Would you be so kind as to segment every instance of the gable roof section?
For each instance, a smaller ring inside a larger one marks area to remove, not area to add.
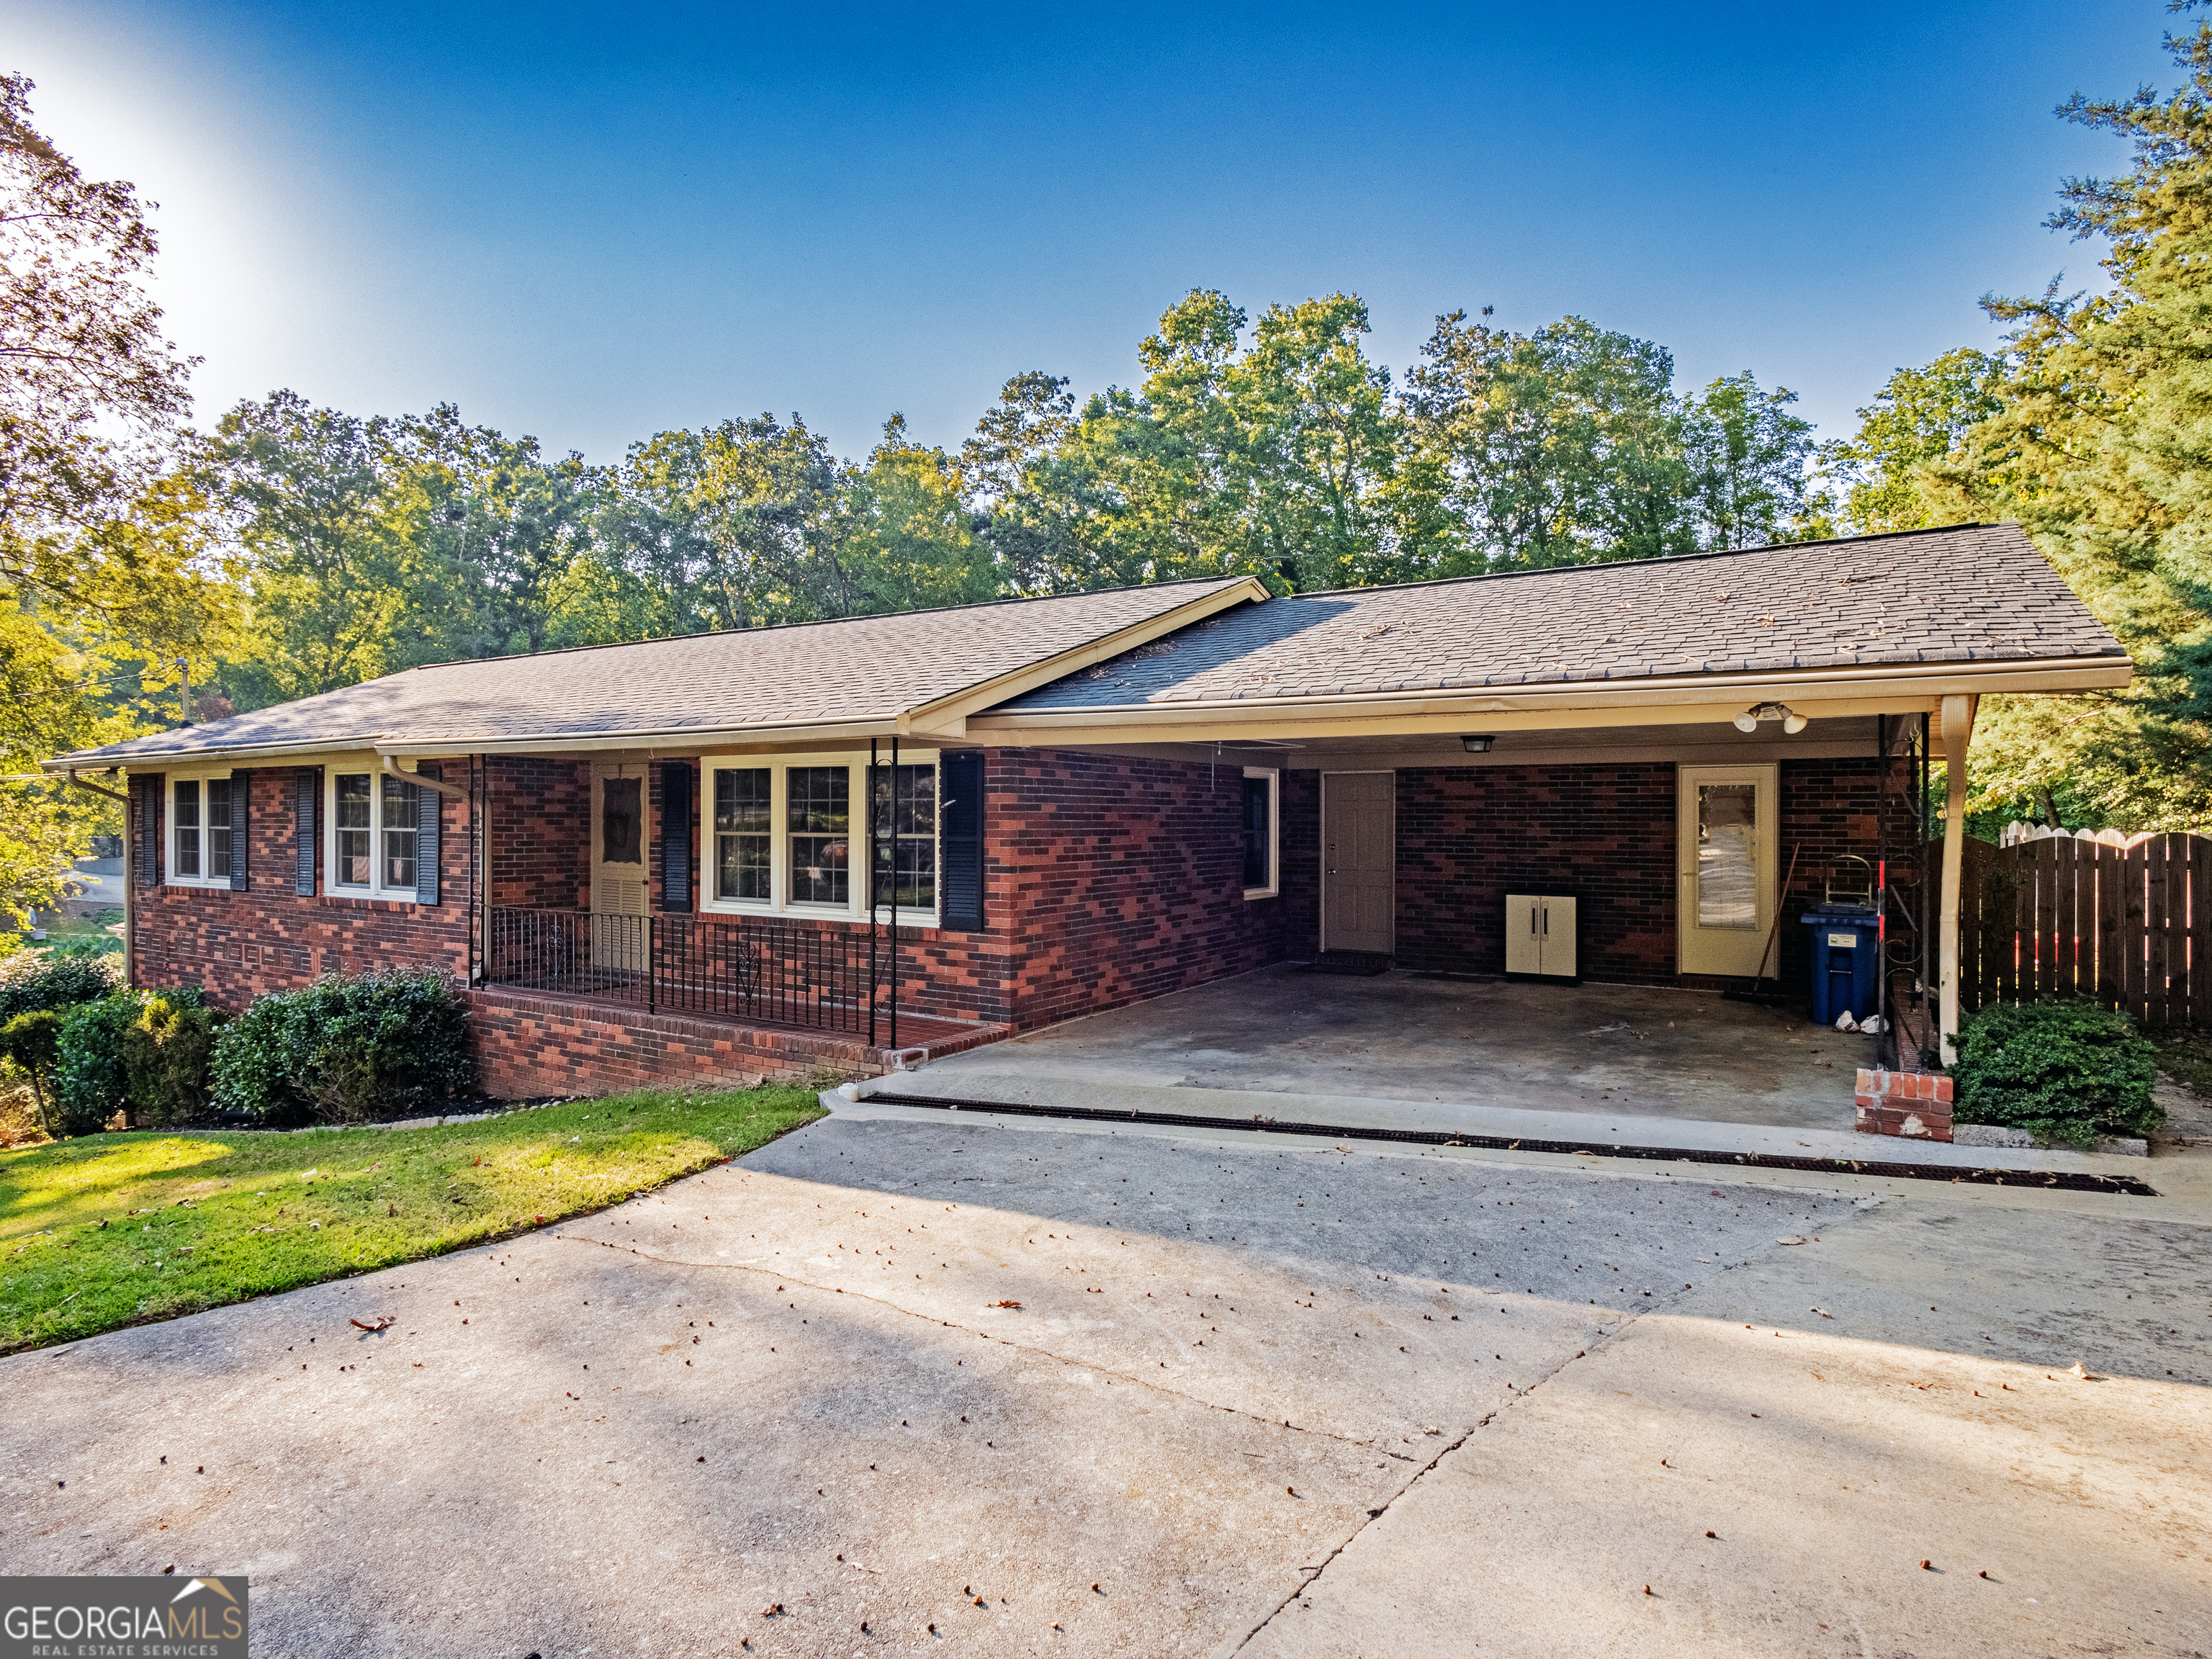
[[[1650,680],[1827,671],[1844,675],[1894,666],[2094,660],[2125,672],[2125,650],[2038,554],[2017,525],[1978,525],[1682,557],[1565,567],[1394,586],[1308,594],[1218,617],[1011,700],[991,711],[992,718],[1127,710],[1260,701],[1282,703],[1382,694],[1626,685]]]
[[[1255,579],[1241,576],[452,663],[417,668],[265,709],[60,757],[52,768],[376,748],[418,753],[805,738],[903,731],[934,710],[995,702],[1172,628],[1267,593]]]

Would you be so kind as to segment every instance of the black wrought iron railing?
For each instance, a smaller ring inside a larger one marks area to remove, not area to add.
[[[632,1005],[651,1012],[691,1012],[878,1037],[895,1005],[886,961],[864,929],[818,927],[792,921],[701,917],[680,915],[633,915],[495,908],[489,912],[484,959],[486,982],[514,988],[558,992]]]

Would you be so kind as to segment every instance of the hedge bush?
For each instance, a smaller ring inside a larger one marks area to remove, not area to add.
[[[107,997],[120,984],[120,957],[94,952],[58,949],[46,952],[21,951],[0,960],[0,1025],[22,1013],[42,1010],[57,1012]]]
[[[329,975],[301,990],[260,997],[215,1037],[212,1089],[215,1107],[274,1123],[358,1121],[373,1115],[399,1115],[473,1086],[474,1067],[467,1048],[467,1008],[453,978],[434,970],[382,970],[355,977]]]
[[[1962,1025],[1956,1066],[1956,1121],[2025,1129],[2045,1139],[2087,1146],[2100,1134],[2145,1136],[2165,1121],[2152,1093],[2157,1075],[2154,1045],[2137,1033],[2127,1015],[2081,1002],[2055,1000],[1991,1006],[1978,1012]]]
[[[210,1103],[211,1064],[216,1036],[224,1022],[219,1012],[204,1006],[196,993],[169,992],[146,996],[137,1018],[122,1032],[120,1054],[135,1124],[149,1127],[174,1127],[204,1115]]]

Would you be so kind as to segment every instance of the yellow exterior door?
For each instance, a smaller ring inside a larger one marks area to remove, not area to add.
[[[1723,767],[1685,766],[1678,769],[1678,899],[1680,973],[1750,978],[1778,969],[1767,945],[1773,930],[1778,837],[1778,781],[1775,764]]]

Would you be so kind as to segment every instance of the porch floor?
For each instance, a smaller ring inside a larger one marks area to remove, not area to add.
[[[1123,1086],[1173,1087],[1455,1103],[1526,1109],[1850,1131],[1856,1068],[1873,1062],[1874,1039],[1814,1025],[1804,1013],[1725,1000],[1715,994],[1589,983],[1577,987],[1431,977],[1398,970],[1373,978],[1322,975],[1284,964],[973,1049],[929,1066],[931,1093],[952,1094],[962,1081],[1003,1084],[1018,1079]]]

